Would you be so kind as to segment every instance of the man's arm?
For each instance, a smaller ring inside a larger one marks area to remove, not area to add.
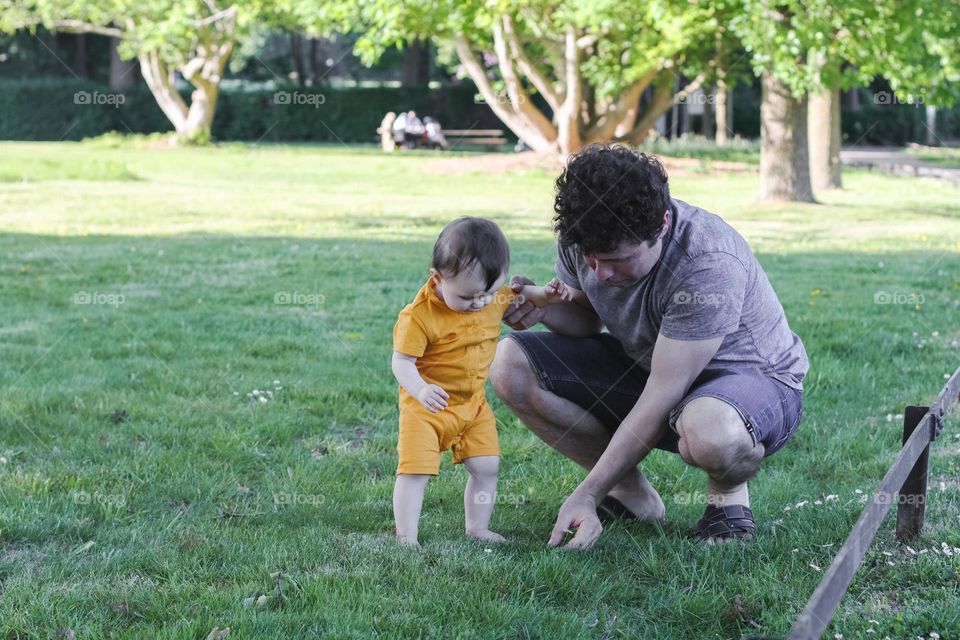
[[[597,504],[631,467],[639,463],[650,451],[666,432],[669,413],[682,399],[693,382],[715,355],[724,337],[698,341],[678,341],[660,335],[654,348],[650,375],[642,393],[636,404],[616,431],[605,451],[587,476],[563,504],[549,541],[550,546],[558,545],[571,527],[576,528],[576,534],[564,548],[588,549],[596,542],[602,530],[596,511]]]
[[[515,330],[523,330],[542,322],[553,332],[570,337],[588,337],[600,332],[603,325],[601,320],[583,293],[578,291],[572,301],[562,301],[543,307],[536,306],[532,300],[514,303],[507,308],[502,321]],[[510,285],[515,293],[521,293],[526,285],[534,285],[533,281],[523,276],[512,276]]]

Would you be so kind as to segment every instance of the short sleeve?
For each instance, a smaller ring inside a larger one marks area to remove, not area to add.
[[[582,290],[577,267],[576,249],[573,247],[563,247],[558,244],[558,255],[555,268],[556,274],[559,280],[571,287]]]
[[[494,297],[494,304],[498,306],[504,312],[508,306],[516,300],[517,295],[508,284],[505,284],[498,289]]]
[[[679,340],[705,340],[729,335],[738,329],[745,296],[747,273],[742,263],[734,256],[724,253],[711,253],[694,259],[673,279],[665,298],[665,307],[659,333],[668,338]]]
[[[425,328],[421,320],[417,316],[409,305],[401,311],[394,328],[393,348],[395,352],[419,358],[423,355],[429,342]]]

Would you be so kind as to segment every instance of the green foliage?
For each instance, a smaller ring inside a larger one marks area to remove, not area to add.
[[[900,96],[920,92],[927,94],[929,103],[948,106],[960,99],[960,59],[956,45],[960,32],[960,8],[956,3],[937,0],[786,0],[739,0],[739,6],[733,13],[731,27],[751,55],[751,62],[757,75],[770,73],[788,85],[797,96],[823,85],[855,86],[869,83],[876,75],[885,77]]]
[[[236,12],[235,24],[228,32],[215,24],[214,4],[198,0],[0,0],[0,31],[42,25],[48,28],[71,30],[81,28],[117,29],[123,33],[119,50],[122,56],[130,58],[142,53],[158,52],[162,60],[172,66],[180,66],[190,59],[197,44],[239,39],[258,25],[278,24],[285,15],[270,0],[237,0],[224,7]]]
[[[691,72],[707,68],[714,47],[714,36],[719,24],[713,2],[680,3],[663,0],[569,0],[427,0],[423,2],[409,2],[405,0],[351,0],[341,3],[340,26],[361,34],[355,50],[368,65],[378,59],[385,50],[418,37],[431,38],[441,46],[448,45],[457,34],[464,34],[476,50],[493,51],[492,25],[504,14],[513,17],[520,40],[530,48],[528,56],[544,69],[552,65],[552,73],[563,67],[557,63],[566,27],[572,26],[579,36],[598,36],[597,40],[580,65],[582,75],[599,96],[612,96],[650,72],[669,68]],[[311,26],[310,6],[327,7],[325,2],[305,2],[298,5],[303,25]],[[317,10],[317,30],[331,22],[330,11]]]

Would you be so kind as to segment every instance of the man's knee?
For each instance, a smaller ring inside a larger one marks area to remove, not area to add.
[[[689,464],[699,467],[710,473],[722,473],[738,467],[756,467],[763,456],[763,447],[754,445],[752,437],[738,411],[728,403],[713,397],[698,397],[689,402],[678,417],[676,424],[680,439],[678,445],[681,457]]]
[[[496,394],[508,405],[514,405],[522,401],[529,391],[531,385],[537,386],[536,376],[524,351],[516,342],[508,337],[498,343],[495,357],[491,365],[489,377]]]

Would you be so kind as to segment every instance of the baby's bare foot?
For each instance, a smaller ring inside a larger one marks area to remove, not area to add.
[[[398,543],[402,545],[407,546],[420,547],[416,536],[403,535],[397,534],[396,539]]]
[[[467,535],[475,539],[488,542],[499,543],[507,542],[503,536],[488,529],[481,529],[483,530],[466,531]]]

